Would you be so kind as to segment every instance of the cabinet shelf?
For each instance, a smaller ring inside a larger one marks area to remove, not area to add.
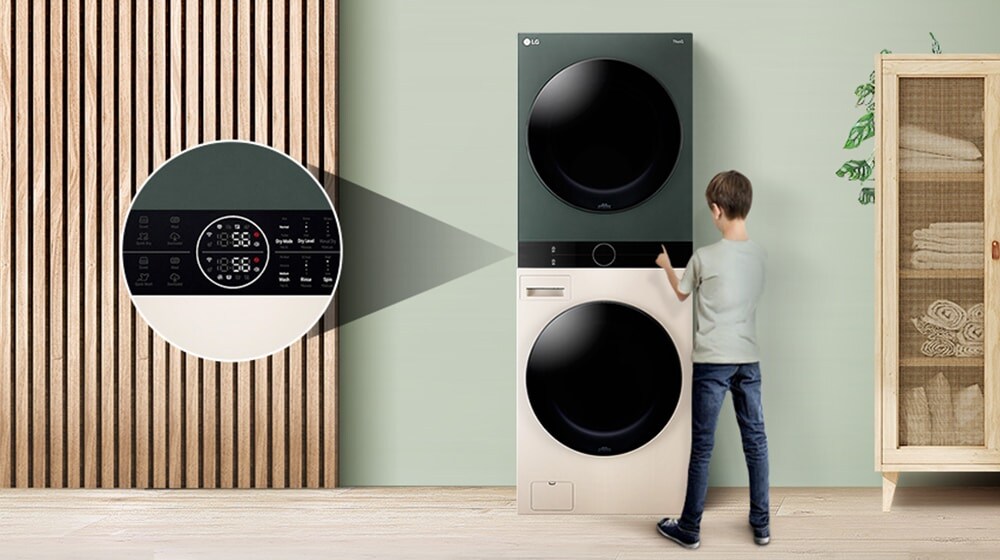
[[[899,365],[902,367],[984,367],[984,357],[943,357],[939,358],[935,357],[913,357],[909,358],[899,358]]]
[[[914,172],[900,171],[900,182],[924,182],[947,183],[969,183],[982,185],[985,179],[983,172],[973,173],[945,172]]]
[[[899,273],[899,279],[979,279],[984,278],[984,269],[908,269],[900,268]]]

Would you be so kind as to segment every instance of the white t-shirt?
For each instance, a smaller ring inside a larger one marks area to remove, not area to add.
[[[758,301],[764,287],[766,251],[752,240],[738,241],[723,239],[718,242],[698,249],[693,255],[679,283],[679,291],[694,295],[695,334],[694,338],[693,363],[750,363],[759,361],[759,350],[756,339],[755,316]]]

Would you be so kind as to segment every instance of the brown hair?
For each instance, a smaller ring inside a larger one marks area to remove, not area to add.
[[[714,203],[720,207],[727,218],[732,219],[745,219],[750,210],[752,201],[752,186],[748,178],[738,171],[731,170],[718,173],[710,181],[706,189],[705,195],[709,206]]]

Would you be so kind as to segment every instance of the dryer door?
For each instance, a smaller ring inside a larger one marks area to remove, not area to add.
[[[658,80],[637,66],[615,59],[590,59],[572,65],[562,70],[548,81],[535,99],[529,116],[527,142],[530,159],[539,178],[553,194],[569,204],[590,211],[618,211],[640,204],[656,193],[666,183],[674,168],[681,148],[682,130],[675,106],[668,92]]]
[[[529,355],[526,374],[526,389],[531,408],[542,426],[559,442],[579,452],[592,455],[618,455],[637,449],[655,438],[665,427],[675,411],[681,394],[682,374],[680,358],[671,338],[658,321],[639,309],[617,302],[591,302],[568,309],[551,321],[537,338]]]

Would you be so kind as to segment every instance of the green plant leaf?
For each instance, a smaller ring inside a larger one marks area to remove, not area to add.
[[[859,192],[858,200],[860,204],[865,205],[874,203],[875,197],[875,193],[874,188],[870,187],[863,187]]]
[[[849,132],[849,136],[844,145],[844,149],[850,149],[858,147],[863,141],[874,136],[874,112],[866,112],[855,124]]]
[[[932,54],[941,54],[941,49],[940,45],[938,41],[932,32],[928,32],[932,40],[932,45],[931,50]]]
[[[867,160],[848,160],[835,172],[838,177],[847,176],[849,180],[866,182],[871,176],[873,170],[871,163]]]
[[[855,90],[855,94],[857,98],[857,106],[867,105],[871,103],[874,95],[874,84],[869,82],[857,86]]]

